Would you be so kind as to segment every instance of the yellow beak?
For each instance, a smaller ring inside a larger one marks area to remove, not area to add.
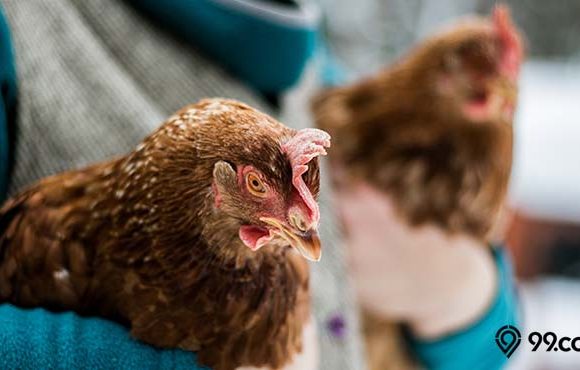
[[[291,230],[291,228],[281,223],[276,219],[262,216],[261,221],[274,227],[275,231],[273,232],[288,242],[291,246],[295,248],[308,260],[316,262],[320,260],[321,256],[321,242],[317,230],[313,229],[304,232]]]

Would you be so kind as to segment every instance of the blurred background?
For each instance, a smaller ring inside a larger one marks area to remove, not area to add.
[[[525,34],[528,57],[520,80],[520,94],[515,127],[515,159],[509,198],[511,212],[506,235],[507,244],[513,255],[522,301],[525,331],[554,332],[561,336],[580,336],[580,215],[580,21],[580,2],[573,0],[548,1],[536,0],[503,1],[510,6],[515,21]],[[392,62],[412,45],[442,26],[467,14],[489,14],[496,2],[489,0],[360,0],[355,3],[348,0],[322,0],[326,13],[325,26],[330,52],[339,59],[340,66],[352,79],[374,72],[386,63]],[[540,352],[517,351],[511,365],[511,369],[580,369],[580,356],[570,353]]]

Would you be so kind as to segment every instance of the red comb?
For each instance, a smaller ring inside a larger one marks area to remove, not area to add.
[[[513,79],[517,79],[523,56],[523,46],[520,36],[511,19],[509,8],[504,5],[498,5],[494,8],[493,15],[493,20],[500,39],[504,48],[504,53],[501,67],[504,73]]]
[[[307,164],[313,159],[321,155],[327,155],[325,148],[330,146],[330,135],[323,131],[318,129],[307,128],[300,130],[289,140],[283,144],[282,148],[289,158],[292,168],[292,183],[308,208],[310,212],[310,217],[313,222],[318,223],[319,219],[319,208],[310,190],[305,183],[302,176],[308,169]]]

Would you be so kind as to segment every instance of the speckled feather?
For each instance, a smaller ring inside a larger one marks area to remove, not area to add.
[[[217,161],[255,166],[279,189],[292,192],[292,167],[281,146],[297,132],[241,103],[222,99],[207,99],[183,109],[170,118],[131,153],[112,161],[46,178],[7,202],[0,211],[0,301],[25,306],[41,306],[109,317],[129,325],[135,337],[156,346],[199,350],[199,360],[217,370],[230,370],[242,366],[263,366],[279,369],[301,350],[303,326],[309,316],[309,272],[305,260],[286,245],[267,246],[255,252],[243,245],[238,236],[240,221],[224,215],[223,211],[214,207],[212,188],[212,172]],[[314,158],[303,178],[316,198],[318,191],[318,163]]]

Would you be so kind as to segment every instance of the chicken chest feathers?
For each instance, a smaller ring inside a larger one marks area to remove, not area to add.
[[[329,136],[318,129],[293,130],[242,103],[223,99],[208,99],[182,109],[126,156],[108,162],[46,178],[7,202],[0,210],[0,301],[26,306],[42,306],[54,309],[72,309],[84,314],[95,314],[119,320],[129,325],[134,337],[157,346],[199,351],[199,361],[217,370],[228,370],[243,366],[280,368],[302,349],[302,329],[309,316],[309,275],[307,263],[289,247],[295,247],[308,257],[308,246],[319,246],[315,228],[318,224],[319,156],[329,144]],[[239,237],[242,227],[268,236],[266,245],[252,251]]]

